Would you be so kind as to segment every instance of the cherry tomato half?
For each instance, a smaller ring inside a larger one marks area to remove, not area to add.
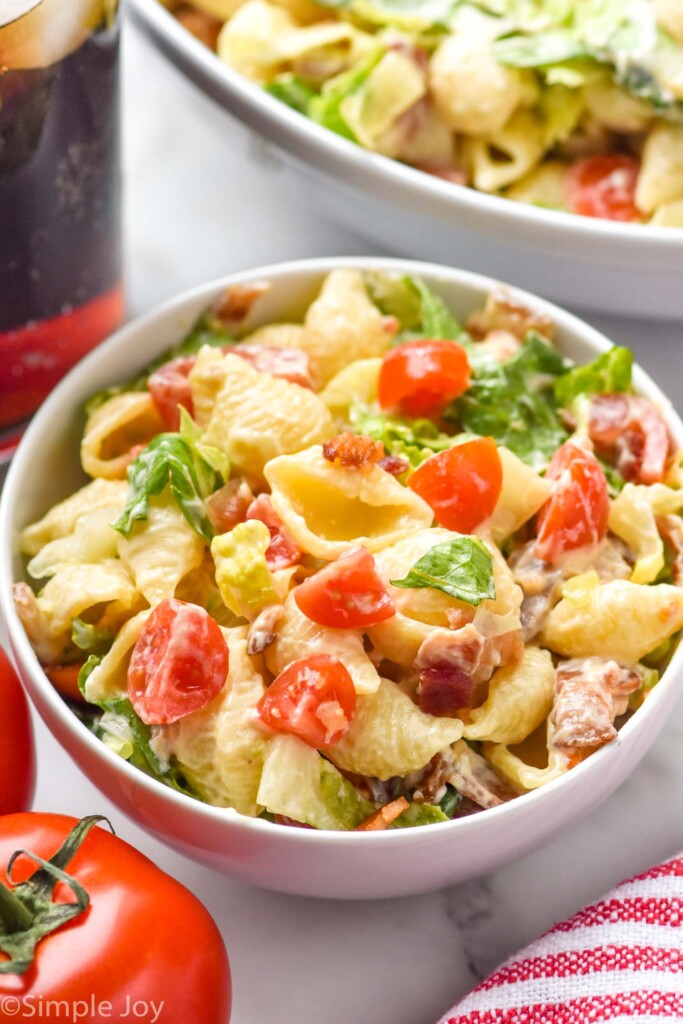
[[[439,524],[444,527],[467,535],[494,512],[502,486],[502,466],[495,442],[492,438],[480,438],[459,445],[430,457],[408,478],[408,486],[430,505]]]
[[[33,796],[35,781],[35,761],[33,737],[28,705],[18,676],[7,654],[0,647],[0,816],[25,810],[30,806]]]
[[[381,409],[397,408],[405,415],[417,417],[440,412],[449,401],[459,396],[468,388],[470,381],[470,367],[465,350],[455,342],[444,340],[418,340],[400,345],[388,351],[383,357],[378,380],[378,398]]]
[[[636,158],[621,154],[591,156],[577,161],[567,170],[566,187],[570,210],[574,213],[590,217],[627,222],[640,221],[642,217],[635,203],[635,193],[640,166]]]
[[[189,376],[197,357],[193,355],[174,359],[162,365],[150,375],[147,385],[156,409],[169,430],[174,431],[179,430],[180,418],[178,406],[183,406],[192,416],[194,412]]]
[[[609,513],[609,501],[606,478],[595,456],[590,452],[569,441],[556,450],[545,477],[555,483],[551,496],[539,512],[536,553],[539,558],[552,561],[566,552],[598,543],[606,535]]]
[[[354,685],[349,672],[339,660],[328,655],[320,654],[301,659],[290,664],[279,674],[258,703],[257,709],[262,722],[274,731],[296,735],[309,745],[318,749],[334,745],[345,735],[354,716],[356,707],[356,695]]]
[[[170,724],[208,704],[221,690],[225,682],[229,665],[229,650],[220,628],[213,618],[201,607],[175,599],[166,599],[155,608],[146,623],[134,647],[128,670],[128,694],[135,711],[146,724]]]
[[[294,598],[300,610],[311,620],[326,627],[348,629],[364,628],[386,620],[395,614],[395,607],[386,587],[376,571],[374,558],[365,548],[359,547],[348,552],[313,575],[294,589]]]

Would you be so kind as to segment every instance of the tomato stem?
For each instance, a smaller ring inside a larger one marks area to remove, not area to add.
[[[11,887],[0,882],[0,949],[9,959],[0,962],[0,974],[24,974],[33,964],[36,947],[42,939],[85,911],[90,903],[88,894],[78,881],[64,870],[75,855],[91,829],[106,817],[92,815],[83,819],[75,825],[61,846],[49,861],[29,851],[19,850],[12,855],[5,874]],[[40,866],[25,882],[13,884],[12,872],[16,859],[25,855]],[[53,902],[53,892],[59,881],[68,886],[75,897],[75,902]]]
[[[27,930],[33,922],[33,918],[30,912],[18,897],[4,884],[0,882],[0,937],[4,935]]]

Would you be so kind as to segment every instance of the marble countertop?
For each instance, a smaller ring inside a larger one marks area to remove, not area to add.
[[[36,722],[40,759],[36,808],[80,815],[97,812],[109,815],[118,832],[189,887],[207,904],[220,926],[230,954],[234,984],[233,1024],[430,1024],[507,955],[620,880],[683,847],[683,704],[679,704],[659,739],[626,783],[604,805],[567,833],[493,875],[432,894],[394,900],[357,903],[302,899],[259,891],[199,866],[163,846],[124,818],[74,766],[41,724]],[[129,26],[125,42],[125,101],[127,280],[131,316],[184,289],[225,273],[283,259],[320,255],[373,254],[374,245],[307,210],[304,189],[283,172],[278,158],[187,86]],[[683,407],[683,326],[589,317],[615,340],[633,346],[639,360]]]

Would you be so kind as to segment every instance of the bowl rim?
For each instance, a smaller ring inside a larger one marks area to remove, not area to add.
[[[54,689],[42,669],[15,610],[12,595],[15,530],[13,520],[14,497],[30,474],[32,450],[43,436],[58,424],[65,397],[73,407],[72,394],[83,390],[82,381],[120,347],[131,349],[138,334],[204,300],[207,304],[228,285],[267,279],[317,278],[335,268],[369,269],[420,276],[435,286],[445,283],[484,294],[502,283],[484,275],[438,264],[394,258],[361,256],[313,258],[277,263],[230,274],[184,291],[120,328],[69,372],[35,414],[12,461],[0,499],[0,618],[4,619],[14,655],[43,701],[79,747],[84,747],[102,763],[153,797],[168,801],[180,811],[272,836],[279,835],[284,842],[327,843],[357,843],[356,832],[291,828],[242,814],[232,808],[219,808],[179,792],[153,778],[112,752],[80,721]],[[430,844],[436,836],[456,831],[462,835],[491,827],[553,798],[558,790],[567,791],[586,776],[615,761],[624,745],[631,742],[656,715],[660,704],[676,700],[677,675],[683,675],[683,643],[679,644],[660,680],[639,710],[623,725],[615,739],[568,772],[544,786],[484,812],[420,828],[389,830],[365,834],[361,842],[369,847],[405,842],[406,832],[414,842]],[[598,353],[613,347],[604,334],[570,312],[519,287],[504,285],[514,296],[551,316],[557,327]],[[683,422],[671,404],[651,378],[637,364],[633,367],[635,388],[657,402],[677,443],[683,446]],[[159,351],[169,346],[168,338],[160,339]]]
[[[388,184],[416,207],[429,203],[433,209],[421,211],[453,215],[467,213],[476,217],[478,229],[515,231],[520,242],[529,231],[536,236],[560,231],[565,239],[576,244],[598,242],[614,246],[613,258],[624,252],[624,243],[638,243],[640,248],[659,254],[683,254],[683,229],[620,222],[587,217],[515,201],[442,180],[392,158],[370,151],[327,129],[294,110],[221,61],[217,55],[197,39],[157,0],[127,0],[133,18],[140,28],[155,41],[176,66],[184,71],[191,67],[198,74],[214,100],[244,121],[249,122],[248,113],[257,117],[259,131],[301,161],[303,149],[316,154],[322,159],[334,157],[334,167],[325,168],[347,185],[350,176],[386,190]]]

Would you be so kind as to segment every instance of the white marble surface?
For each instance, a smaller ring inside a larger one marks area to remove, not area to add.
[[[36,808],[80,814],[108,813],[120,833],[187,885],[207,904],[222,929],[233,966],[235,1024],[429,1024],[509,953],[620,879],[683,847],[683,703],[679,705],[658,742],[615,796],[573,830],[492,876],[434,894],[389,901],[357,903],[297,899],[252,889],[177,856],[126,820],[69,761],[39,722],[37,728],[40,762]],[[231,125],[177,77],[132,30],[127,31],[125,113],[128,279],[131,314],[137,314],[180,290],[225,272],[287,258],[373,252],[367,242],[337,225],[323,222],[306,205],[306,196],[259,143]],[[604,318],[598,326],[636,350],[639,360],[682,406],[683,325],[651,325]]]

